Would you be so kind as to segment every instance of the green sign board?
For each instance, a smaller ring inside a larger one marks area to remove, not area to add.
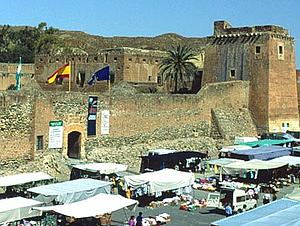
[[[50,121],[49,124],[50,127],[63,126],[63,121]]]

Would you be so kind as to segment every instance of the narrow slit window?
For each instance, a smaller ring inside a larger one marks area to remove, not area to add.
[[[278,50],[279,54],[283,54],[283,46],[279,46]]]
[[[43,150],[43,136],[37,136],[36,145],[36,149],[39,150]]]
[[[234,78],[236,75],[236,71],[234,70],[230,70],[230,77]]]
[[[256,46],[255,52],[256,54],[260,54],[261,52],[261,47],[260,46]]]

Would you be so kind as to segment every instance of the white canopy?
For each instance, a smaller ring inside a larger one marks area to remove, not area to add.
[[[232,163],[236,162],[240,162],[241,163],[245,161],[243,160],[236,159],[230,158],[218,158],[220,159],[215,159],[207,161],[208,164],[210,165],[225,166]]]
[[[295,200],[300,201],[300,188],[297,187],[292,191],[293,192],[284,196],[287,197],[287,198]]]
[[[88,179],[80,179],[69,181],[41,186],[28,189],[28,191],[34,193],[39,194],[35,199],[46,203],[50,202],[54,200],[60,203],[70,203],[82,200],[93,196],[100,193],[104,193],[109,194],[111,191],[111,187],[112,183],[104,181],[92,179],[86,178]]]
[[[300,164],[300,157],[292,156],[281,156],[283,157],[279,157],[268,161],[270,162],[283,163],[291,165],[296,165]]]
[[[133,208],[139,203],[135,200],[129,199],[119,195],[103,194],[99,194],[95,196],[81,201],[80,201],[69,204],[44,207],[37,207],[36,209],[44,211],[54,211],[63,215],[77,218],[94,217],[100,215],[104,215],[104,214],[113,212],[126,207]]]
[[[128,166],[127,165],[112,163],[89,163],[85,164],[81,164],[73,165],[72,167],[83,170],[90,171],[95,171],[93,172],[99,171],[100,174],[110,174],[123,171],[126,171]]]
[[[54,178],[45,173],[41,172],[34,172],[32,173],[25,173],[8,176],[6,176],[0,177],[0,187],[5,187],[12,186],[33,182],[44,180],[49,180]]]
[[[42,212],[38,210],[31,210],[32,207],[42,205],[42,203],[31,199],[27,199],[22,197],[12,197],[14,198],[1,199],[0,202],[0,224],[7,222],[12,222],[23,219],[24,218],[28,218],[42,215]]]
[[[279,168],[285,165],[287,165],[286,163],[276,162],[266,161],[255,159],[252,160],[243,162],[236,162],[226,165],[225,168],[238,169],[258,170],[273,169]]]
[[[163,169],[163,170],[152,172],[141,174],[140,175],[126,176],[124,178],[126,187],[127,186],[129,186],[134,188],[135,189],[143,185],[147,185],[149,189],[149,193],[159,192],[177,189],[192,185],[194,182],[195,178],[193,173],[177,171],[178,170],[168,169]]]

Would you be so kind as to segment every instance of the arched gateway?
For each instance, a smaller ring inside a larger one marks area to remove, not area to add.
[[[81,133],[77,131],[73,131],[68,134],[68,141],[67,152],[67,156],[70,158],[74,158],[78,159],[80,158],[81,148]]]

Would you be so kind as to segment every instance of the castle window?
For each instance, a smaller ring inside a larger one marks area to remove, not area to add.
[[[115,57],[114,60],[115,63],[117,61],[117,57]]]
[[[60,59],[56,58],[56,62],[59,62],[59,60]]]
[[[278,46],[278,59],[283,60],[284,60],[284,47],[283,43],[279,43]]]
[[[43,150],[43,136],[37,136],[36,145],[36,150]]]
[[[86,63],[90,62],[89,61],[89,58],[86,58]]]
[[[146,59],[143,59],[143,62],[146,62]]]
[[[78,58],[78,61],[81,62],[81,58]]]
[[[108,60],[108,56],[107,52],[104,56],[104,61],[106,64]]]
[[[255,51],[256,54],[260,54],[261,52],[261,47],[260,46],[256,46]]]
[[[233,78],[236,76],[236,71],[234,70],[230,70],[230,77]]]
[[[96,55],[94,58],[94,61],[98,61],[98,57]]]
[[[278,50],[279,54],[283,54],[283,46],[279,46]]]
[[[149,75],[148,77],[148,81],[151,81],[151,77],[153,76]]]
[[[132,61],[132,58],[127,59],[130,61]]]
[[[162,76],[157,76],[157,83],[160,85],[162,85]]]
[[[158,60],[155,60],[155,63],[158,63]]]

